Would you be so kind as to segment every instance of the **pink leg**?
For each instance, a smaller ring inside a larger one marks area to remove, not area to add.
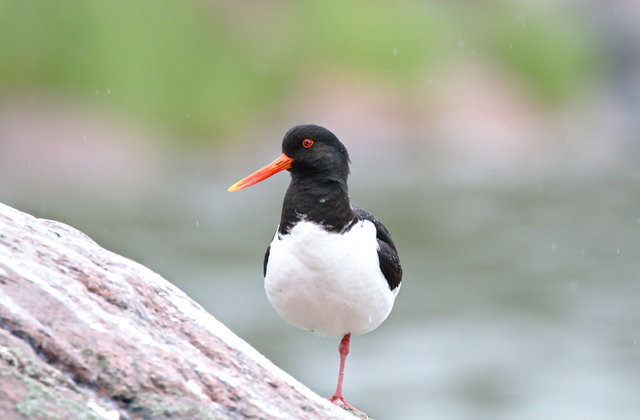
[[[328,400],[337,405],[343,406],[361,413],[360,411],[356,409],[346,402],[343,396],[342,389],[344,373],[344,370],[346,358],[349,352],[350,338],[350,334],[346,334],[342,339],[339,347],[340,359],[340,367],[337,387],[335,392],[333,396]]]

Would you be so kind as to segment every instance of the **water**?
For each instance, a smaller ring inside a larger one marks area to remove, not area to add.
[[[373,163],[362,162],[352,177],[351,198],[380,218],[391,231],[401,254],[405,277],[392,314],[376,331],[354,339],[347,363],[344,390],[349,402],[377,419],[627,419],[640,418],[640,216],[638,177],[623,169],[569,175],[563,173],[512,180],[481,179],[476,182],[465,182],[408,166],[390,175],[364,169]],[[288,180],[286,174],[244,191],[229,194],[225,188],[247,173],[229,174],[229,167],[207,172],[204,162],[173,171],[148,192],[117,199],[104,192],[83,197],[73,193],[3,189],[0,194],[4,202],[42,217],[57,219],[77,227],[108,248],[139,261],[178,285],[230,328],[289,373],[321,395],[330,396],[337,382],[338,340],[319,337],[286,324],[269,305],[262,286],[262,258],[279,219],[280,205]]]

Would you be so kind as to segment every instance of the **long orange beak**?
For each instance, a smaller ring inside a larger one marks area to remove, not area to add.
[[[227,191],[232,192],[246,188],[255,184],[281,171],[291,167],[292,158],[290,158],[283,153],[282,155],[271,163],[239,181],[230,187]]]

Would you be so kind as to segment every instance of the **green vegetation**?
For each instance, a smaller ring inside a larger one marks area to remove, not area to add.
[[[289,93],[329,69],[345,69],[390,83],[407,92],[429,73],[453,64],[457,58],[470,56],[470,51],[520,73],[551,103],[565,100],[600,73],[594,38],[586,29],[586,22],[556,7],[521,9],[527,5],[508,2],[418,2],[317,1],[252,3],[166,0],[119,2],[58,0],[54,2],[0,1],[0,92],[44,91],[82,101],[93,100],[123,115],[166,126],[183,136],[199,139],[217,139],[246,119],[274,111]]]

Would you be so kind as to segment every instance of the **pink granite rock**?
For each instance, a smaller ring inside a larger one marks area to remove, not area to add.
[[[37,218],[0,204],[0,419],[164,419],[347,419],[353,416],[316,395],[278,368],[220,323],[181,291],[147,268],[102,248],[81,232],[61,223]]]

